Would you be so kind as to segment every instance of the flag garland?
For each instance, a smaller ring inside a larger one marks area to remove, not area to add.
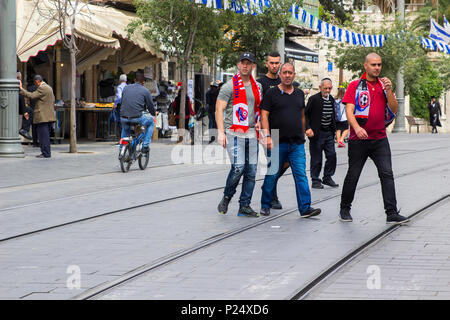
[[[327,38],[352,45],[357,45],[367,47],[382,47],[384,42],[388,37],[385,35],[369,35],[347,30],[328,23],[319,19],[312,14],[294,4],[290,9],[293,18],[298,21]],[[248,0],[244,1],[232,0],[190,0],[211,8],[232,10],[240,14],[257,14],[257,12],[262,12],[264,7],[271,7],[271,0]],[[440,51],[445,53],[450,54],[450,46],[444,42],[437,39],[430,39],[422,37],[419,39],[423,47],[436,51]],[[445,18],[444,27],[446,30],[449,25]]]

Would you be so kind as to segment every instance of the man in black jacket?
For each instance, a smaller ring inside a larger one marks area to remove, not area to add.
[[[333,187],[339,187],[332,178],[335,172],[337,160],[334,142],[334,136],[336,131],[334,105],[334,99],[330,94],[332,87],[332,81],[328,78],[323,78],[319,87],[321,91],[315,95],[311,96],[306,107],[305,113],[306,119],[306,134],[310,141],[309,150],[310,148],[310,170],[312,182],[312,188],[319,189],[323,189],[323,184]],[[319,177],[322,166],[322,153],[325,152],[326,161],[322,181]]]

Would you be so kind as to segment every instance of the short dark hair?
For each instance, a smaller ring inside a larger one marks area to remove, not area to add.
[[[435,96],[431,96],[431,99],[435,99],[436,97]]]
[[[280,57],[280,53],[276,51],[273,51],[269,53],[268,56],[269,57]]]
[[[33,81],[43,81],[43,79],[41,75],[36,75],[33,77]]]
[[[137,71],[135,75],[135,81],[139,82],[143,82],[145,81],[145,77],[143,72],[141,71]]]

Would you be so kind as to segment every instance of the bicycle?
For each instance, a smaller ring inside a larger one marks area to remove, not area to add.
[[[122,172],[126,173],[130,170],[131,165],[134,161],[138,160],[139,167],[141,170],[145,170],[148,164],[149,160],[149,151],[144,153],[141,151],[145,133],[146,127],[140,124],[136,124],[130,127],[130,135],[127,137],[121,138],[120,142],[121,148],[119,152],[119,159]]]

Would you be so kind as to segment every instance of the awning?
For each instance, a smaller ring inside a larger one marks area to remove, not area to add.
[[[77,14],[75,26],[75,36],[82,40],[78,42],[80,51],[77,57],[77,69],[81,72],[105,59],[121,48],[121,39],[127,39],[127,25],[137,16],[133,13],[124,11],[109,7],[103,7],[80,2],[81,13]],[[16,0],[17,8],[17,26],[16,30],[17,54],[21,61],[27,61],[41,51],[45,51],[48,47],[56,44],[61,38],[59,23],[55,18],[55,0]],[[142,49],[147,55],[148,60],[163,59],[163,53],[137,33],[128,40]],[[70,30],[67,26],[65,34],[70,34]]]
[[[319,61],[318,57],[318,53],[317,53],[306,47],[300,44],[290,40],[286,39],[285,42],[285,53],[287,58],[291,58],[295,60],[305,61],[307,62],[318,63]]]

